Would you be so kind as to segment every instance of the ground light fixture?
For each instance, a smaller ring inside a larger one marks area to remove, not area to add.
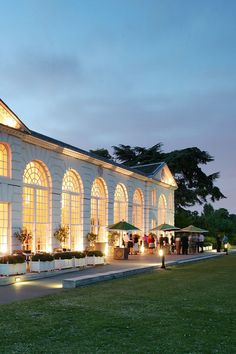
[[[225,243],[224,246],[224,251],[226,254],[227,256],[228,254],[228,243]]]
[[[166,269],[165,262],[165,253],[163,249],[160,249],[159,251],[159,255],[161,258],[162,263],[161,267],[162,269]]]
[[[21,278],[19,277],[15,277],[15,282],[17,283],[21,282]]]

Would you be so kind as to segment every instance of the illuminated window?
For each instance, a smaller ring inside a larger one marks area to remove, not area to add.
[[[171,193],[169,196],[169,208],[172,212],[174,209],[173,195]]]
[[[97,178],[94,182],[92,187],[91,194],[91,212],[90,227],[90,231],[98,235],[99,240],[104,241],[107,233],[106,231],[107,221],[107,195],[104,182],[101,179]]]
[[[26,246],[29,249],[33,251],[47,251],[47,239],[49,235],[49,184],[47,175],[45,169],[42,164],[36,161],[31,161],[33,162],[28,163],[24,172],[23,179],[24,186],[23,187],[23,226],[27,228],[32,234],[32,238]]]
[[[151,204],[154,208],[156,205],[156,191],[154,188],[151,192]]]
[[[9,221],[9,216],[8,209],[9,211],[8,204],[6,203],[0,203],[0,253],[6,253],[8,250],[8,239]]]
[[[151,229],[155,228],[157,225],[157,220],[155,219],[151,219]]]
[[[63,180],[62,189],[62,202],[61,213],[62,225],[69,225],[69,237],[66,241],[63,247],[68,248],[74,250],[82,250],[83,247],[82,232],[82,182],[78,174],[74,170],[70,170],[65,173]]]
[[[143,230],[143,216],[144,218],[143,211],[143,198],[142,193],[140,189],[136,189],[133,198],[133,225],[137,227],[141,230]]]
[[[128,220],[128,199],[127,192],[125,188],[122,184],[118,184],[115,191],[114,200],[114,223],[116,223],[122,220]]]
[[[0,176],[8,177],[9,175],[9,152],[7,146],[4,144],[0,143]]]
[[[158,225],[160,225],[164,223],[166,223],[166,200],[164,196],[165,195],[161,195],[159,198],[158,205]]]

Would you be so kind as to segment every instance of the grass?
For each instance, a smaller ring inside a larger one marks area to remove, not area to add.
[[[236,353],[236,313],[235,308],[236,296],[236,278],[235,274],[236,264],[236,255],[229,255],[215,259],[178,267],[174,267],[169,270],[156,271],[124,279],[116,280],[67,291],[49,296],[0,306],[0,354],[25,353],[33,354],[64,353],[115,353],[119,354],[126,353],[221,353]]]

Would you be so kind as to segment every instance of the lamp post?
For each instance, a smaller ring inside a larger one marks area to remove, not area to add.
[[[161,267],[162,269],[166,269],[165,262],[165,254],[163,249],[160,249],[159,252],[159,254],[161,258],[162,263]]]
[[[224,251],[227,256],[228,254],[228,243],[224,243]]]

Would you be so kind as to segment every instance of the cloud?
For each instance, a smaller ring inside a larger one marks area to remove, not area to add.
[[[25,95],[34,96],[34,95],[47,97],[49,95],[54,98],[58,95],[70,94],[70,90],[74,89],[79,87],[79,83],[82,78],[82,72],[79,61],[75,56],[53,54],[48,53],[48,54],[27,49],[19,52],[9,61],[0,60],[1,84],[1,91],[6,90],[7,93],[10,89],[17,95],[23,96]]]

